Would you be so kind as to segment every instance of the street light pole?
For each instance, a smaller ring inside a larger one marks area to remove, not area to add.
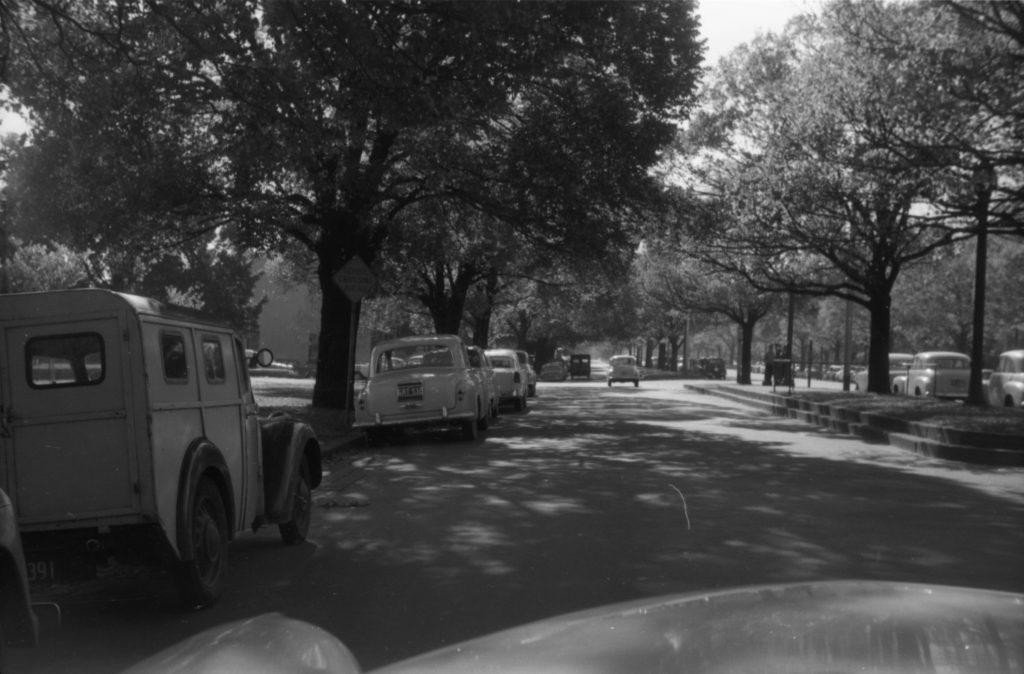
[[[983,389],[984,330],[985,296],[987,257],[987,230],[989,205],[992,191],[996,183],[995,169],[986,161],[973,173],[972,186],[977,197],[976,210],[978,229],[976,244],[976,266],[973,313],[973,335],[971,353],[971,366],[967,400],[967,404],[979,406],[986,405],[987,397]]]

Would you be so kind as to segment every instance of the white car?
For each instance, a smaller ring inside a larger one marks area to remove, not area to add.
[[[528,397],[536,397],[537,376],[536,372],[526,351],[518,350],[516,352],[521,365],[525,368],[527,377],[527,389]]]
[[[528,377],[525,369],[519,361],[516,351],[509,349],[486,350],[486,354],[491,362],[499,395],[499,399],[502,404],[511,404],[516,412],[527,409],[528,385]]]
[[[891,391],[896,377],[906,374],[914,359],[914,355],[907,353],[888,353],[889,373],[889,382],[887,390]],[[854,373],[852,378],[855,390],[862,391],[867,391],[868,387],[868,369],[864,368]]]
[[[379,440],[389,429],[404,428],[451,427],[460,429],[465,440],[474,440],[487,428],[490,415],[490,402],[480,380],[479,374],[472,366],[467,348],[460,338],[454,335],[435,335],[394,339],[377,344],[372,350],[368,380],[357,398],[354,428],[362,429],[371,444]]]
[[[988,380],[988,392],[990,405],[1017,408],[1024,406],[1024,350],[1014,350],[1001,353],[998,365]]]
[[[492,420],[496,419],[499,415],[499,406],[500,402],[494,376],[493,368],[483,348],[469,345],[467,349],[469,356],[471,368],[477,371],[484,389],[484,398],[489,401],[489,413]]]
[[[630,355],[618,355],[610,357],[607,381],[609,387],[616,382],[632,382],[635,388],[639,386],[640,376],[640,372],[635,357]]]
[[[968,393],[968,385],[970,377],[970,358],[965,354],[956,352],[932,351],[916,354],[907,372],[895,377],[893,381],[893,393],[918,396],[930,396],[938,398],[966,398]]]

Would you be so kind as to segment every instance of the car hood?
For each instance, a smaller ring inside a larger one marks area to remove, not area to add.
[[[955,673],[1024,672],[1024,595],[951,587],[879,582],[840,581],[765,586],[670,596],[619,604],[547,619],[455,645],[375,670],[374,674],[502,672],[507,673],[610,673],[665,672],[712,673],[756,672],[762,674],[873,672],[878,673],[944,672]],[[245,650],[255,659],[274,638],[248,621],[205,632],[129,670],[135,674],[226,671],[199,665],[249,662]],[[346,648],[339,643],[325,644],[323,631],[307,624],[308,634],[297,630],[303,624],[274,615],[258,617],[256,625],[272,626],[276,622],[290,635],[288,656],[294,659],[288,667],[272,668],[280,658],[264,662],[259,672],[308,672],[311,659],[324,659],[324,671],[353,674],[359,671]],[[226,661],[210,655],[229,647],[236,660]],[[178,668],[182,662],[197,665]]]

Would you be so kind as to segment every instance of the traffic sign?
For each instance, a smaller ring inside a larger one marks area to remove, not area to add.
[[[345,294],[351,303],[359,302],[373,290],[376,280],[372,272],[360,256],[355,255],[332,276],[333,281]]]

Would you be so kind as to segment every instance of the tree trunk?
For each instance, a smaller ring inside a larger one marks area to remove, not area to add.
[[[737,376],[737,383],[742,384],[751,385],[751,362],[753,337],[757,319],[738,322],[739,326],[741,338],[740,351],[740,361]]]
[[[890,393],[889,386],[889,366],[888,357],[890,346],[891,312],[891,296],[888,289],[870,298],[868,307],[870,315],[870,336],[868,366],[868,391],[876,393]]]
[[[342,410],[352,410],[352,398],[350,350],[351,331],[358,323],[360,303],[353,304],[334,282],[330,273],[323,271],[326,265],[321,265],[321,271],[318,275],[322,295],[316,376],[312,403],[314,407]]]

